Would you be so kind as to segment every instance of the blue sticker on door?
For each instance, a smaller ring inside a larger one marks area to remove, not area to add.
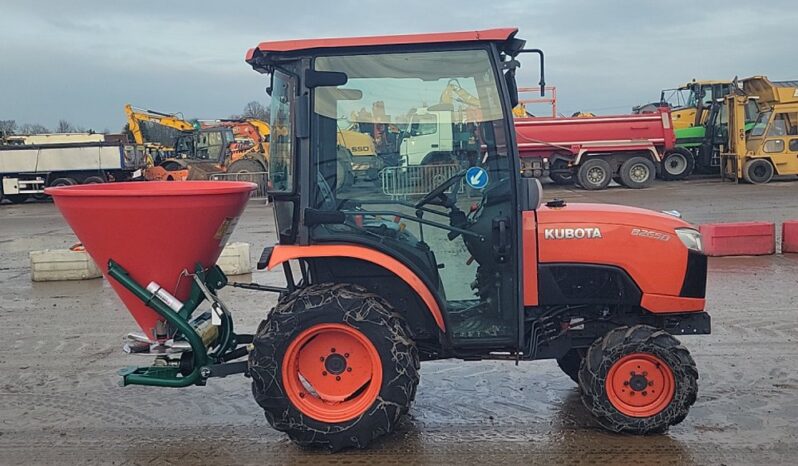
[[[466,182],[468,186],[474,189],[483,189],[487,185],[488,181],[488,174],[486,170],[481,167],[474,166],[469,168],[466,173]]]

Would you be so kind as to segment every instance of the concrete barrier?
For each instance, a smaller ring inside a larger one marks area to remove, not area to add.
[[[798,220],[792,220],[788,221],[785,221],[782,226],[782,253],[798,253]]]
[[[708,256],[769,255],[775,253],[775,224],[771,222],[740,222],[736,223],[710,224],[700,225],[699,229],[702,235],[704,251]]]
[[[250,244],[242,242],[227,244],[217,262],[219,266],[226,275],[237,275],[252,273],[252,268],[250,256]]]
[[[37,282],[93,279],[101,277],[101,273],[89,255],[83,250],[66,250],[49,250],[33,251],[29,253],[31,274],[31,279]]]

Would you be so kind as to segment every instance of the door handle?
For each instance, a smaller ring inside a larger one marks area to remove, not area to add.
[[[506,256],[509,250],[510,243],[509,236],[508,219],[504,218],[498,218],[493,220],[493,226],[496,236],[494,249],[496,253],[496,258],[497,262],[502,263],[506,262]]]

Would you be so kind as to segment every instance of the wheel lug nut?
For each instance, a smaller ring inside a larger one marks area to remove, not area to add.
[[[647,391],[642,391],[642,395],[645,396],[647,396]]]
[[[629,384],[629,382],[628,381],[624,381],[624,386],[628,386]]]
[[[340,376],[336,376],[336,381],[340,381],[341,379],[341,377]]]
[[[649,381],[648,384],[648,386],[653,386],[654,384],[654,382],[653,381]]]
[[[331,348],[330,352],[333,353],[337,352],[336,351],[336,350],[335,348]]]
[[[324,356],[320,357],[320,361],[322,362],[326,359],[323,357]]]
[[[300,398],[304,398],[305,394],[302,392],[300,392],[299,395]]]
[[[323,376],[327,376],[327,372],[325,371],[323,371],[322,374]]]
[[[351,366],[350,368],[349,366],[347,369],[347,372],[351,372],[352,370]]]
[[[350,357],[349,356],[349,353],[345,353],[344,356],[346,358]]]
[[[644,377],[648,375],[648,374],[645,370],[642,374]]]

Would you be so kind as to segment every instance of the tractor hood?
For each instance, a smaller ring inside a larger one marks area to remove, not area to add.
[[[692,225],[672,215],[641,208],[609,204],[573,203],[562,207],[552,208],[543,206],[537,211],[538,225],[557,224],[586,224],[627,226],[661,231],[671,233],[677,228],[694,228]]]

